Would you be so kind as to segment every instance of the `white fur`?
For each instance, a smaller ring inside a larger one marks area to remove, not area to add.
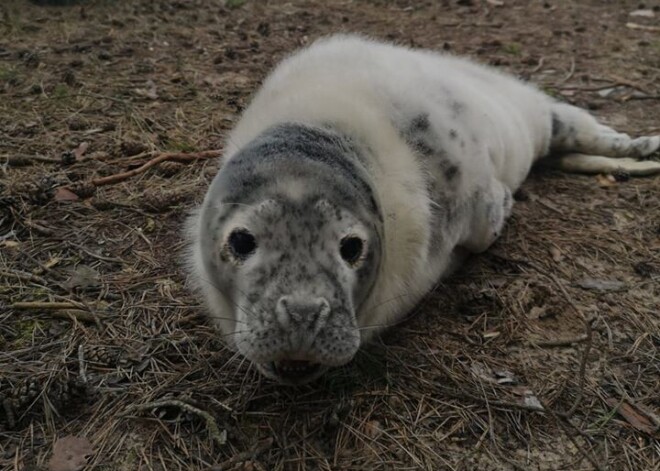
[[[487,67],[453,56],[384,44],[353,36],[340,35],[318,41],[282,62],[265,81],[227,140],[225,161],[229,161],[237,151],[271,126],[284,122],[328,123],[354,137],[369,150],[368,170],[376,184],[375,190],[384,218],[384,253],[379,275],[372,293],[357,314],[363,341],[380,328],[398,320],[455,265],[456,251],[483,251],[495,240],[511,209],[511,195],[525,179],[534,161],[548,154],[552,139],[552,116],[557,115],[573,123],[592,147],[603,149],[612,139],[625,140],[623,136],[597,123],[583,111],[557,103],[534,87]],[[465,138],[474,137],[464,150],[447,144],[450,158],[459,163],[462,177],[452,197],[457,201],[468,201],[478,190],[482,198],[466,209],[464,215],[456,219],[432,252],[432,228],[430,223],[433,206],[439,204],[427,190],[427,172],[395,123],[420,110],[427,110],[434,130],[445,137],[450,129],[458,129]],[[466,110],[453,116],[448,97]],[[201,254],[196,253],[196,273],[203,273],[200,263]],[[288,191],[296,195],[301,189],[292,185]],[[493,212],[486,208],[490,205],[499,207]]]
[[[439,87],[445,87],[459,100],[477,112],[464,127],[481,130],[484,147],[479,155],[460,155],[462,170],[474,184],[488,181],[493,175],[511,190],[520,184],[531,167],[533,158],[546,153],[550,139],[548,125],[549,108],[546,97],[531,87],[463,59],[383,44],[351,36],[336,36],[318,42],[282,62],[264,83],[228,140],[227,161],[240,148],[272,125],[288,121],[311,122],[329,121],[367,142],[376,159],[371,169],[378,184],[377,191],[385,218],[385,254],[379,279],[371,297],[358,314],[361,326],[385,326],[407,311],[437,282],[439,277],[449,266],[449,256],[434,259],[436,264],[429,263],[430,229],[429,225],[431,201],[425,189],[423,172],[409,147],[392,123],[398,103],[413,107],[435,99]],[[446,245],[449,251],[469,238],[472,227],[458,227]],[[363,339],[379,329],[374,328],[363,331]],[[471,184],[461,190],[471,192]],[[514,103],[506,97],[515,97]]]

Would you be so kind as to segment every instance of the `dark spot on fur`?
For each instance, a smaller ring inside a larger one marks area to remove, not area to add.
[[[552,113],[552,137],[557,137],[562,132],[564,124],[562,122],[559,118],[556,113]]]
[[[445,168],[444,171],[445,178],[449,181],[453,180],[458,174],[459,170],[458,166],[454,165],[455,164],[451,164]]]
[[[452,117],[455,118],[459,116],[465,109],[466,108],[465,104],[461,103],[457,101],[453,101],[450,103],[450,107],[452,112]]]
[[[457,138],[458,134],[456,130],[454,129],[450,129],[449,134],[450,139],[454,139]]]
[[[419,132],[423,132],[427,131],[430,127],[429,114],[420,114],[412,119],[410,126],[410,132],[413,133]]]
[[[425,140],[419,139],[414,142],[413,143],[414,148],[418,150],[421,154],[427,157],[432,156],[435,152],[435,148],[434,150],[432,146],[430,146]]]

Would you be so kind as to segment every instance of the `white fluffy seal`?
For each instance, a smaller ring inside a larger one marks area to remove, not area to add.
[[[560,167],[570,171],[601,172],[620,167],[635,175],[660,172],[660,162],[634,160],[658,150],[660,136],[632,139],[596,122],[587,112],[551,99],[536,88],[488,67],[448,55],[385,44],[358,37],[342,35],[324,39],[282,61],[267,78],[227,140],[222,168],[212,183],[200,210],[191,220],[191,274],[224,338],[268,376],[285,383],[302,383],[315,378],[328,367],[345,364],[374,333],[398,321],[467,253],[485,251],[499,235],[512,207],[512,194],[526,177],[534,161],[555,151],[566,155],[554,158]]]

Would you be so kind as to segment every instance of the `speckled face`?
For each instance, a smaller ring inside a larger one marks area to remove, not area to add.
[[[302,383],[314,379],[329,367],[345,364],[353,357],[360,345],[360,333],[357,327],[356,310],[369,294],[375,280],[380,260],[379,215],[367,183],[361,176],[353,150],[336,135],[323,130],[292,126],[272,131],[231,159],[216,178],[209,191],[199,221],[199,246],[203,259],[202,274],[214,293],[206,298],[213,315],[225,318],[218,323],[240,352],[256,364],[261,372],[284,383]]]

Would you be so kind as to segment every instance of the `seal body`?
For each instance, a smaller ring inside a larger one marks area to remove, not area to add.
[[[512,193],[520,186],[535,161],[553,150],[573,153],[561,162],[572,171],[600,171],[618,157],[647,155],[660,146],[660,137],[630,138],[600,124],[582,110],[556,102],[532,86],[487,67],[457,57],[385,44],[354,36],[340,35],[321,40],[281,62],[265,81],[228,138],[222,166],[197,214],[191,218],[191,276],[226,339],[270,378],[295,384],[313,379],[327,367],[345,364],[374,333],[395,323],[461,261],[463,254],[485,251],[499,235],[512,207]],[[635,172],[641,163],[621,158]]]

